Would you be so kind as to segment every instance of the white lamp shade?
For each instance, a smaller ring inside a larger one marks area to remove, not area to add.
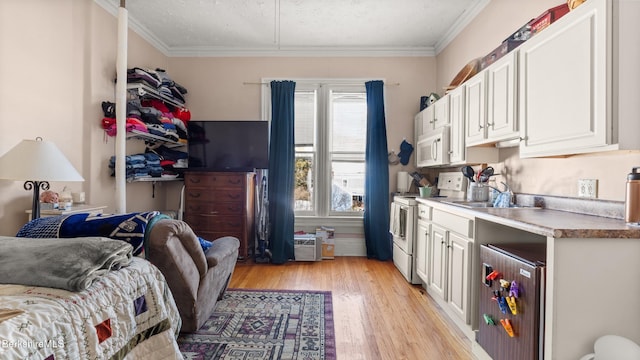
[[[40,140],[24,140],[0,157],[0,179],[23,181],[85,181],[55,144],[51,142]]]

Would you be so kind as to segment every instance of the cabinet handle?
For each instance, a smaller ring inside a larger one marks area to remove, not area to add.
[[[441,140],[442,139],[438,138],[432,143],[431,148],[431,156],[433,161],[436,161],[438,157],[437,150],[437,142],[440,142]]]
[[[489,123],[488,121],[487,125],[492,127],[496,124],[494,123]]]
[[[444,239],[442,242],[441,240],[441,244],[444,244],[445,243]]]
[[[447,152],[449,153],[447,154],[452,154],[455,152],[451,150]]]
[[[483,125],[479,125],[478,130],[481,130],[485,127]]]
[[[233,180],[228,180],[228,183],[231,184],[240,184],[241,182],[241,180],[237,179]]]
[[[190,178],[190,182],[192,183],[196,183],[196,184],[201,182],[202,181],[198,178]]]
[[[199,193],[189,193],[189,196],[194,198],[198,198],[202,195]]]

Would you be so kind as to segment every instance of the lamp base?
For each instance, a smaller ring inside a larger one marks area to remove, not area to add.
[[[26,181],[24,184],[24,190],[33,190],[32,209],[32,220],[40,217],[40,208],[39,195],[40,187],[43,190],[49,190],[50,186],[49,182],[45,181]]]

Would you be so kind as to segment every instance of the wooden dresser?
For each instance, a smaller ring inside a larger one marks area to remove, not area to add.
[[[240,239],[239,260],[245,260],[254,251],[249,251],[254,245],[255,224],[254,219],[254,210],[255,172],[207,172],[187,171],[185,175],[185,211],[184,218],[197,235],[205,239],[213,241],[218,238],[225,236],[233,236]]]

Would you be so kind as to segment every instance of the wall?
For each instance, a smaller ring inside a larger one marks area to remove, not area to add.
[[[381,79],[385,81],[385,105],[388,140],[388,149],[398,153],[400,144],[404,137],[413,144],[413,118],[419,110],[419,97],[428,93],[428,84],[435,84],[435,57],[398,57],[394,58],[376,57],[349,58],[343,57],[292,58],[278,57],[252,57],[233,58],[221,57],[219,58],[169,58],[169,65],[174,78],[189,90],[189,107],[195,120],[236,120],[261,119],[261,90],[264,85],[260,85],[262,78],[282,78],[286,79],[307,78],[342,78]],[[396,184],[396,172],[400,170],[413,171],[415,167],[410,164],[406,166],[396,165],[390,167],[390,189],[394,191]]]
[[[583,178],[598,179],[598,199],[624,201],[626,176],[633,166],[640,166],[640,151],[622,151],[555,158],[519,159],[517,148],[501,150],[501,162],[493,165],[502,176],[499,180],[506,179],[516,192],[573,197],[577,196],[577,180]],[[531,0],[523,1],[501,0],[492,0],[474,20],[437,57],[437,76],[438,90],[447,86],[461,68],[471,60],[485,55],[495,48],[504,40],[529,20],[536,17],[547,9],[562,4],[561,0]],[[621,119],[621,121],[637,121],[637,119]],[[558,64],[558,66],[566,66],[571,64]]]
[[[106,165],[109,157],[114,153],[114,139],[106,139],[98,121],[102,118],[101,101],[114,100],[114,87],[116,48],[116,18],[106,12],[92,1],[80,0],[32,0],[18,1],[0,1],[0,115],[0,154],[4,154],[23,139],[33,139],[39,136],[55,143],[86,180],[78,183],[51,183],[51,190],[60,191],[65,185],[74,191],[86,191],[88,203],[110,206],[107,212],[115,209],[113,195],[115,188]],[[0,235],[14,235],[28,218],[24,211],[31,208],[31,192],[24,190],[22,182],[0,180]],[[134,33],[130,32],[129,61],[130,66],[164,67],[167,63],[166,58]],[[130,211],[147,209],[164,208],[166,204],[164,196],[151,199],[151,184],[133,184],[127,192]]]

